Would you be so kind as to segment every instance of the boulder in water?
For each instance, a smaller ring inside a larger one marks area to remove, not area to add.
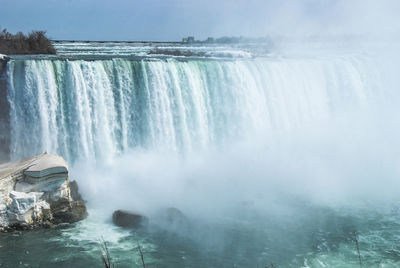
[[[130,228],[138,228],[142,226],[148,222],[148,218],[142,215],[132,212],[124,210],[118,210],[113,213],[112,219],[114,224],[121,227]]]
[[[71,195],[71,185],[68,179],[68,166],[62,157],[45,153],[41,155],[30,158],[17,162],[12,162],[0,164],[0,231],[7,231],[19,229],[31,229],[50,226],[60,223],[71,223],[81,220],[87,216],[86,208],[84,202],[77,198],[78,194]],[[72,186],[75,187],[77,192],[77,186]]]
[[[187,219],[185,215],[178,209],[173,207],[169,207],[171,208],[167,208],[160,211],[160,218],[168,223],[182,223],[187,221]]]

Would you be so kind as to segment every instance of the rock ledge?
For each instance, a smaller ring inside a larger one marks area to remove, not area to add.
[[[7,55],[1,54],[0,55],[0,60],[5,61],[9,61],[10,59]]]
[[[64,159],[59,156],[51,155],[46,153],[41,155],[30,158],[17,162],[12,162],[0,164],[0,231],[6,231],[32,229],[43,227],[50,227],[55,224],[64,223],[71,223],[84,219],[87,215],[86,208],[84,202],[80,199],[71,197],[81,196],[77,192],[77,183],[70,183],[68,178],[68,166]]]

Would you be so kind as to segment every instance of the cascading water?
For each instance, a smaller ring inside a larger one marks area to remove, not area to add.
[[[225,144],[230,140],[239,139],[258,132],[279,129],[291,129],[311,121],[326,120],[338,111],[359,109],[376,101],[382,94],[381,89],[375,85],[379,72],[370,59],[361,57],[344,58],[287,59],[211,60],[191,60],[187,61],[167,60],[143,60],[137,61],[120,59],[88,61],[74,60],[14,60],[9,63],[7,72],[9,78],[8,99],[10,106],[11,141],[10,148],[12,160],[46,151],[60,154],[70,161],[78,159],[103,159],[117,155],[131,148],[143,148],[151,150],[165,149],[175,151],[199,149],[215,145]]]
[[[9,158],[16,160],[46,151],[62,155],[70,163],[71,177],[77,180],[89,208],[89,219],[72,226],[0,238],[0,249],[0,264],[10,267],[21,265],[47,267],[88,267],[101,266],[97,242],[103,236],[108,243],[116,267],[141,266],[141,257],[136,253],[138,240],[142,247],[147,266],[176,267],[264,267],[273,262],[276,267],[343,267],[359,265],[352,236],[355,229],[360,236],[360,250],[364,263],[371,266],[378,264],[396,267],[400,263],[398,242],[400,226],[399,199],[399,134],[397,61],[372,54],[350,51],[318,51],[277,55],[255,55],[232,47],[160,45],[156,51],[194,51],[192,57],[150,54],[154,47],[141,45],[66,43],[57,45],[58,56],[13,57],[7,64],[5,79],[8,107],[0,122],[6,122],[8,127],[0,129],[2,140],[8,141]],[[113,226],[109,218],[115,209],[135,210],[150,217],[149,226],[132,232]],[[174,207],[183,212],[185,222],[175,225],[157,219],[159,208]],[[48,248],[47,258],[31,258],[42,255],[40,248]],[[28,242],[31,255],[24,254]]]

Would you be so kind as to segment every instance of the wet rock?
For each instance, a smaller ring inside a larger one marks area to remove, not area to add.
[[[69,185],[71,197],[74,200],[79,200],[83,201],[83,199],[80,193],[79,194],[79,190],[77,182],[75,180],[73,181],[69,181]]]
[[[172,207],[168,208],[164,208],[159,210],[155,213],[151,219],[152,224],[156,227],[166,231],[178,234],[186,233],[190,233],[192,230],[192,225],[190,220],[183,212],[176,208]]]
[[[142,215],[132,212],[124,210],[118,210],[113,213],[112,219],[114,224],[121,227],[130,228],[138,228],[148,223],[148,218]]]
[[[87,216],[87,213],[85,205],[83,201],[79,200],[75,201],[67,200],[63,199],[58,201],[51,204],[51,210],[53,217],[53,218],[52,222],[56,224],[65,223],[73,223],[81,220]]]
[[[160,211],[160,218],[165,221],[169,223],[182,223],[186,221],[187,221],[187,219],[186,217],[179,209],[171,207],[172,208],[167,208]]]

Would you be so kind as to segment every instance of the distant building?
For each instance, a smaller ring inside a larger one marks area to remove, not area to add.
[[[194,43],[195,41],[195,40],[194,36],[189,36],[182,39],[183,44],[184,43]]]

